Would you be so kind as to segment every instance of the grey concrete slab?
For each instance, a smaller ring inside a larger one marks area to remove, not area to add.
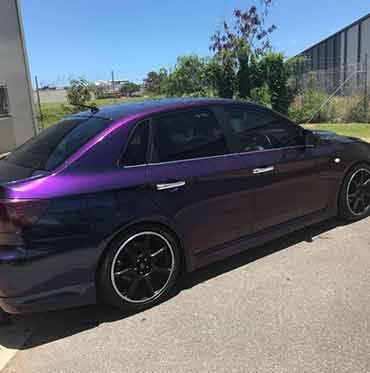
[[[288,372],[370,372],[370,219],[350,225],[337,227],[334,221],[317,225],[212,266],[189,276],[182,291],[163,304],[139,314],[128,316],[104,307],[85,307],[73,310],[44,314],[32,336],[5,368],[5,373],[94,372]]]

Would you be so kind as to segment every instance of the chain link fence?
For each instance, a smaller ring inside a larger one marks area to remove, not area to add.
[[[324,60],[318,65],[327,67],[319,69],[312,69],[312,64],[309,59],[305,59],[300,62],[290,80],[290,84],[296,92],[296,96],[292,111],[294,114],[294,109],[301,114],[298,118],[293,118],[301,122],[324,121],[340,122],[357,121],[366,122],[370,122],[369,107],[369,103],[370,99],[369,94],[370,72],[367,54],[363,63],[351,64],[335,64],[334,61]]]
[[[351,65],[342,65],[325,69],[315,70],[306,70],[298,79],[296,83],[298,92],[308,90],[319,90],[328,94],[331,94],[338,89],[337,95],[350,97],[364,94],[366,92],[368,83],[368,73],[365,64],[353,64]]]

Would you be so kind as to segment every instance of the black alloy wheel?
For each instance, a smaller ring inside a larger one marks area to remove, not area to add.
[[[141,309],[152,305],[162,300],[169,292],[172,288],[179,272],[180,262],[179,248],[176,239],[170,234],[164,230],[151,227],[145,227],[146,229],[136,230],[125,235],[112,245],[106,256],[101,268],[100,275],[100,293],[104,299],[113,305],[126,309]]]

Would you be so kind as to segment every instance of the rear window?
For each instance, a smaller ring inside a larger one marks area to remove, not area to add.
[[[80,117],[76,118],[71,118],[63,120],[45,130],[38,135],[28,141],[9,155],[6,160],[11,163],[24,167],[31,168],[37,170],[44,170],[49,171],[56,168],[86,143],[105,129],[111,124],[111,120],[94,117]]]

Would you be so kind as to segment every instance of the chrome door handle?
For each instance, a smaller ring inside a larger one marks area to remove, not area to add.
[[[268,166],[270,167],[258,168],[257,168],[253,170],[253,174],[258,174],[267,173],[273,171],[274,171],[274,166]]]
[[[157,190],[164,190],[173,189],[185,186],[186,184],[186,182],[184,181],[176,181],[178,182],[169,183],[157,184],[156,186]]]

